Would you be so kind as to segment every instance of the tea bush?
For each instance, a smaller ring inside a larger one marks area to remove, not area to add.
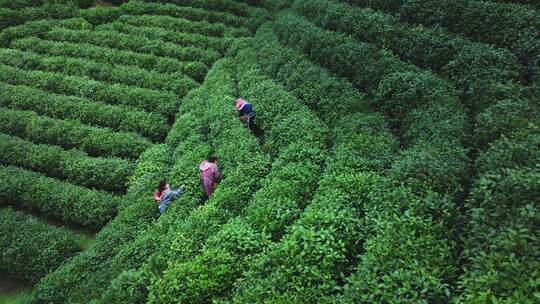
[[[73,120],[61,120],[37,115],[35,112],[6,109],[0,110],[0,132],[19,137],[37,143],[57,145],[67,149],[78,148],[94,156],[116,156],[131,159],[136,159],[140,153],[150,146],[150,142],[140,135],[133,133],[125,133],[115,132],[109,129],[84,125],[77,121]]]
[[[2,208],[0,211],[0,244],[2,248],[0,255],[0,268],[4,272],[32,283],[37,283],[43,276],[59,267],[63,262],[79,253],[82,249],[82,242],[81,237],[65,229],[51,226],[41,222],[36,218],[8,208]]]
[[[180,102],[180,99],[176,94],[141,88],[137,88],[118,84],[108,84],[98,81],[92,80],[86,77],[68,76],[57,73],[38,71],[30,71],[0,64],[0,81],[14,85],[21,85],[30,86],[57,94],[70,95],[91,99],[114,105],[125,105],[160,114],[168,118],[172,119]]]
[[[0,172],[1,188],[0,201],[2,205],[13,205],[32,210],[36,210],[54,218],[59,219],[66,223],[77,224],[87,227],[97,229],[103,226],[116,215],[116,207],[119,203],[120,199],[102,191],[92,190],[88,189],[55,179],[44,176],[40,174],[15,167],[0,165]]]
[[[20,110],[28,110],[36,112],[37,114],[60,119],[70,119],[77,120],[85,124],[110,128],[117,131],[132,132],[138,133],[153,141],[163,140],[165,138],[168,128],[166,119],[160,115],[143,111],[129,106],[121,105],[110,105],[80,97],[53,94],[42,90],[24,86],[0,83],[0,104],[2,107]]]
[[[16,137],[0,134],[0,163],[10,165],[22,167],[34,171],[40,172],[52,177],[66,180],[71,183],[90,188],[98,188],[104,190],[121,192],[125,190],[127,181],[129,177],[133,172],[134,165],[130,162],[122,159],[108,158],[98,158],[90,157],[83,152],[76,150],[64,150],[56,146],[34,144]]]

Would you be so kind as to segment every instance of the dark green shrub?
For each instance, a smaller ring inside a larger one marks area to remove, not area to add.
[[[153,54],[157,56],[171,57],[179,60],[190,61],[201,61],[209,66],[221,56],[215,51],[202,49],[195,47],[180,47],[176,44],[162,41],[163,40],[152,40],[142,36],[125,34],[114,31],[94,31],[59,29],[53,29],[44,36],[49,40],[62,41],[76,43],[86,43],[118,49]]]
[[[157,90],[168,91],[182,97],[190,90],[199,85],[194,80],[182,74],[166,75],[141,69],[135,67],[127,66],[105,64],[85,59],[72,58],[61,56],[43,56],[35,53],[9,49],[0,49],[0,63],[6,64],[26,69],[49,71],[50,72],[58,72],[67,75],[86,77],[101,81]]]
[[[164,139],[168,130],[167,122],[165,118],[155,113],[149,113],[129,106],[119,105],[110,105],[78,97],[53,94],[26,86],[16,86],[0,83],[0,105],[3,107],[21,110],[31,110],[38,114],[61,119],[69,119],[78,120],[85,124],[110,128],[114,130],[139,133],[153,141],[158,141]]]
[[[538,109],[526,101],[518,100],[503,100],[489,107],[483,112],[476,116],[476,120],[475,137],[480,147],[487,147],[487,145],[504,135],[509,135],[513,132],[526,127],[532,122],[538,123]]]
[[[6,135],[0,133],[0,161],[2,164],[18,166],[43,173],[49,176],[61,179],[65,179],[71,183],[87,187],[120,192],[125,190],[128,177],[132,174],[134,165],[130,162],[122,159],[102,158],[93,158],[78,150],[63,150],[59,147],[46,145],[37,145],[19,138]]]
[[[150,142],[140,135],[133,133],[127,133],[115,132],[109,129],[84,125],[77,121],[73,120],[60,120],[37,115],[35,112],[27,111],[20,111],[3,108],[0,112],[0,132],[23,138],[36,143],[57,145],[67,149],[78,148],[94,156],[116,156],[131,159],[136,159],[144,150],[150,146]]]
[[[5,272],[15,277],[23,279],[31,283],[36,283],[44,276],[48,273],[54,270],[71,257],[82,251],[82,241],[81,237],[65,229],[48,225],[33,217],[8,208],[0,210],[0,245],[2,249],[0,256],[0,269]]]
[[[66,223],[75,224],[79,224],[91,228],[99,228],[103,226],[116,215],[116,207],[120,199],[102,191],[91,190],[77,186],[38,174],[33,172],[10,166],[0,166],[0,201],[2,205],[14,205],[26,208],[32,210],[37,210],[47,215],[61,220]]]
[[[171,119],[175,116],[180,100],[178,96],[172,93],[133,87],[117,84],[106,84],[102,82],[92,80],[86,77],[68,76],[56,73],[37,71],[28,71],[0,64],[0,81],[14,85],[21,85],[30,86],[53,93],[83,97],[110,104],[121,104],[131,106],[151,112],[160,114]]]

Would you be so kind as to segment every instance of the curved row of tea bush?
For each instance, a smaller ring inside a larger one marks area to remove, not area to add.
[[[35,210],[69,224],[79,224],[86,227],[98,229],[104,225],[116,215],[116,209],[120,199],[102,191],[92,190],[78,186],[52,178],[46,177],[40,174],[15,167],[0,165],[0,203],[3,205],[13,205],[22,207],[26,209]]]
[[[131,35],[137,35],[155,40],[160,40],[173,43],[182,46],[188,46],[197,47],[203,49],[215,50],[221,54],[225,52],[229,45],[231,39],[227,39],[191,33],[188,33],[166,30],[160,27],[145,27],[128,25],[119,23],[107,24],[101,25],[96,28],[97,30],[114,31]]]
[[[199,203],[201,192],[198,169],[195,165],[211,151],[218,155],[223,174],[223,180],[210,200],[205,205],[195,209],[199,219],[204,221],[195,227],[204,230],[221,222],[220,218],[228,216],[227,208],[242,208],[242,203],[258,185],[267,170],[268,160],[261,152],[258,143],[245,127],[241,125],[233,114],[234,108],[232,104],[234,100],[230,70],[225,69],[222,62],[210,72],[203,86],[187,95],[183,104],[187,105],[178,117],[167,140],[174,153],[170,152],[176,160],[168,175],[172,183],[186,183],[186,190],[179,199],[174,202],[155,225],[132,241],[109,253],[103,263],[93,267],[99,267],[99,272],[80,268],[84,278],[91,278],[93,292],[86,292],[68,294],[62,291],[57,297],[63,301],[74,302],[86,301],[94,298],[98,298],[103,294],[99,290],[107,287],[111,280],[130,268],[138,268],[152,254],[159,251],[156,246],[168,246],[176,229],[171,228],[180,225]],[[65,282],[65,275],[58,274],[46,280],[48,284],[42,284],[41,290],[62,289],[64,284],[73,284]],[[155,175],[145,194],[149,195],[161,177]],[[145,208],[157,213],[155,203],[148,202]],[[195,110],[201,105],[209,110],[202,112]],[[87,284],[85,279],[81,279],[77,284]],[[130,294],[126,289],[117,292]],[[115,297],[114,293],[105,297]],[[229,127],[223,128],[223,122]],[[139,179],[136,171],[135,180]]]
[[[374,11],[332,2],[314,1],[299,1],[295,1],[295,8],[318,24],[336,30],[348,33],[360,39],[394,51],[404,59],[409,60],[420,67],[430,68],[440,73],[457,87],[462,101],[468,106],[469,112],[474,117],[475,127],[475,142],[477,148],[486,149],[489,143],[511,128],[526,125],[526,119],[518,119],[519,115],[525,118],[532,116],[525,88],[518,84],[520,68],[514,55],[502,49],[497,49],[485,44],[472,43],[445,31],[405,25],[400,23],[394,18]]]
[[[138,53],[130,51],[126,51],[104,47],[83,43],[74,43],[44,40],[37,37],[29,37],[12,41],[9,47],[54,56],[63,56],[90,59],[102,63],[133,66],[148,70],[166,74],[184,74],[194,79],[199,82],[203,81],[205,75],[209,68],[204,63],[196,61],[181,61],[167,57],[161,57],[150,54]]]
[[[125,105],[160,114],[170,119],[174,118],[177,108],[180,103],[180,99],[177,95],[172,93],[140,88],[136,88],[118,84],[108,84],[90,79],[86,77],[71,76],[67,76],[57,73],[38,71],[30,71],[0,64],[0,81],[14,85],[23,85],[37,88],[54,93],[64,95],[71,95],[90,99],[114,105]]]
[[[157,215],[156,204],[152,202],[151,194],[154,190],[158,181],[168,174],[169,168],[172,164],[172,150],[165,144],[153,146],[144,152],[137,161],[134,175],[127,193],[123,200],[125,205],[118,205],[118,214],[105,226],[100,230],[95,239],[88,248],[51,273],[41,282],[36,286],[37,298],[58,299],[63,303],[80,303],[81,294],[86,292],[99,291],[84,287],[91,282],[85,279],[102,271],[101,267],[109,257],[114,255],[122,245],[132,240],[151,225]]]
[[[434,196],[441,203],[440,210],[432,214],[456,214],[454,201],[458,201],[465,183],[467,165],[466,152],[462,145],[468,130],[466,116],[451,87],[431,74],[401,62],[390,54],[384,52],[371,45],[358,42],[340,34],[321,30],[303,19],[292,14],[284,14],[278,18],[274,27],[281,41],[290,46],[302,50],[316,61],[355,81],[357,86],[373,97],[374,107],[383,111],[392,119],[408,149],[402,151],[387,175],[388,182],[383,182],[381,188],[388,189],[374,198],[373,206],[380,204],[379,197],[388,197],[392,183],[405,183],[410,189],[399,190],[415,204],[420,205],[412,218],[395,213],[403,203],[399,200],[395,201],[395,209],[390,208],[382,221],[371,223],[372,229],[381,229],[381,233],[365,238],[373,247],[366,249],[365,259],[359,266],[359,274],[351,277],[353,289],[362,287],[362,296],[371,296],[382,301],[391,295],[393,280],[408,280],[407,296],[423,298],[416,289],[423,284],[424,276],[398,276],[387,282],[380,281],[384,273],[391,271],[403,271],[415,263],[425,265],[413,271],[427,271],[434,280],[425,286],[433,298],[447,298],[447,285],[452,282],[457,269],[453,253],[454,224],[451,216],[440,222],[435,221],[429,211],[433,208],[431,201]],[[389,224],[397,214],[406,232],[418,229],[434,229],[430,235],[433,245],[441,243],[439,256],[433,259],[428,255],[409,255],[407,250],[383,253],[381,244],[392,242],[401,249],[405,249],[401,239],[389,229],[379,228]],[[365,267],[378,256],[386,256],[387,260]],[[365,70],[360,73],[356,70],[356,65]],[[318,52],[311,52],[316,44]],[[370,216],[384,216],[376,213]],[[353,296],[352,301],[360,300]]]
[[[135,26],[160,27],[167,30],[199,34],[210,37],[242,37],[251,35],[251,32],[246,28],[238,28],[225,26],[224,24],[218,23],[211,23],[207,21],[194,21],[180,17],[176,17],[148,14],[150,15],[123,15],[116,21],[103,26],[121,29],[124,26],[128,25]]]
[[[386,0],[367,1],[363,0],[347,0],[355,4],[372,7],[396,14],[403,21],[428,25],[440,25],[454,32],[462,34],[475,40],[507,48],[516,54],[524,64],[528,65],[529,71],[533,76],[533,81],[540,81],[540,34],[537,30],[540,26],[540,12],[530,7],[505,3],[500,3],[472,0],[460,0],[448,2],[431,0],[427,1],[409,0],[390,1]]]
[[[151,143],[143,137],[135,133],[131,133],[115,132],[109,129],[84,125],[77,121],[73,120],[61,120],[38,115],[34,112],[16,110],[3,108],[0,112],[0,132],[19,137],[37,143],[57,145],[67,149],[78,148],[93,156],[116,156],[131,159],[136,159]]]
[[[49,93],[42,90],[26,86],[5,84],[0,82],[0,106],[20,110],[28,110],[36,112],[37,114],[60,119],[69,119],[78,120],[83,123],[90,125],[110,128],[117,131],[132,132],[138,133],[148,138],[153,141],[160,141],[164,139],[169,129],[166,119],[158,114],[146,112],[129,106],[119,105],[110,105],[79,97],[60,95]]]
[[[43,4],[43,1],[37,0],[0,0],[0,8],[19,9],[21,9],[27,7],[32,7],[39,6]]]
[[[188,6],[202,8],[211,11],[219,11],[231,13],[240,17],[257,18],[264,18],[267,14],[266,10],[260,8],[236,1],[228,0],[213,0],[209,1],[205,0],[174,0],[170,1],[158,0],[146,0],[146,2],[170,3],[182,6]]]
[[[170,57],[183,61],[198,61],[210,65],[220,57],[218,52],[211,50],[207,50],[195,47],[182,47],[173,43],[149,39],[142,36],[131,34],[125,34],[114,31],[75,30],[65,29],[54,29],[45,34],[44,38],[48,40],[60,41],[76,43],[85,43],[117,49],[152,54],[159,56]]]
[[[256,38],[248,47],[242,46],[236,57],[240,71],[258,65],[266,74],[271,74],[306,104],[311,100],[331,102],[340,92],[344,98],[334,107],[335,113],[317,110],[318,106],[312,107],[321,117],[335,119],[333,153],[327,157],[325,170],[318,183],[318,187],[310,204],[279,242],[275,243],[249,263],[241,279],[235,283],[235,291],[230,297],[236,302],[318,302],[325,296],[336,292],[339,287],[338,282],[348,271],[348,267],[358,261],[362,240],[360,223],[365,192],[375,179],[376,175],[389,168],[397,150],[397,142],[390,133],[384,118],[377,114],[368,113],[361,95],[346,81],[333,77],[298,53],[279,45],[268,27],[258,29]],[[298,79],[307,79],[308,83],[300,85]],[[266,58],[262,62],[256,58]]]
[[[41,222],[36,218],[8,208],[2,208],[0,211],[0,246],[2,250],[0,254],[0,269],[5,273],[32,283],[36,283],[48,273],[56,269],[67,260],[82,251],[82,239],[74,233],[62,228],[51,226]]]
[[[68,28],[76,30],[88,29],[92,29],[92,25],[82,18],[72,18],[63,20],[52,19],[33,21],[29,21],[24,24],[16,26],[12,26],[0,31],[0,44],[4,47],[8,47],[11,41],[27,37],[38,36],[42,36],[54,27],[64,28]]]
[[[364,95],[355,90],[349,82],[330,74],[327,70],[312,63],[302,54],[295,50],[283,47],[277,40],[271,28],[271,22],[259,27],[254,41],[248,40],[238,43],[231,48],[228,56],[235,56],[240,69],[258,68],[269,77],[277,81],[314,112],[332,128],[344,122],[343,117],[367,110],[367,105]],[[241,51],[247,47],[250,51]]]
[[[10,26],[20,25],[28,21],[42,19],[47,19],[51,18],[58,19],[70,18],[76,15],[78,10],[76,6],[67,4],[53,3],[47,5],[32,7],[34,6],[14,9],[6,8],[0,8],[0,30]]]
[[[478,111],[491,103],[503,93],[497,86],[503,84],[509,86],[508,91],[512,91],[511,84],[520,80],[521,67],[513,54],[503,49],[499,49],[487,44],[474,43],[456,35],[439,28],[427,28],[400,23],[395,17],[371,10],[330,1],[307,1],[299,0],[294,3],[295,9],[318,25],[329,29],[347,33],[362,41],[373,43],[379,47],[391,50],[402,59],[413,63],[421,68],[431,69],[453,82],[456,86],[462,90],[461,94],[473,110]]]
[[[311,198],[320,173],[328,140],[326,126],[291,94],[256,70],[247,70],[238,68],[237,75],[240,95],[252,102],[258,111],[258,124],[265,130],[266,144],[274,157],[272,169],[241,215],[230,220],[214,234],[206,233],[207,241],[188,238],[193,229],[188,226],[185,235],[175,239],[175,246],[171,246],[170,251],[173,259],[167,258],[166,268],[154,270],[149,276],[151,284],[149,298],[150,303],[166,303],[178,301],[189,302],[204,302],[215,298],[231,289],[235,280],[240,277],[250,259],[262,251],[284,234],[287,226],[291,225],[300,215]],[[279,105],[286,101],[288,106],[285,108]],[[184,252],[184,247],[193,248]],[[188,280],[177,280],[180,278],[188,278]]]
[[[176,126],[170,134],[167,141],[168,145],[177,146],[178,141],[184,138],[183,134],[196,132],[208,125],[208,139],[212,141],[214,146],[213,150],[218,155],[220,165],[226,177],[220,184],[213,196],[201,206],[188,213],[177,208],[170,210],[176,213],[162,219],[158,227],[154,227],[123,248],[111,261],[114,268],[118,270],[112,278],[112,282],[106,285],[108,289],[102,298],[103,302],[116,302],[129,296],[131,302],[144,302],[147,294],[142,287],[142,292],[135,294],[128,293],[116,284],[122,285],[125,277],[121,270],[127,269],[126,264],[137,271],[137,275],[142,275],[143,271],[137,270],[147,261],[149,256],[155,256],[149,259],[162,259],[166,257],[157,252],[168,252],[172,243],[178,250],[171,251],[177,258],[197,252],[206,238],[217,232],[222,225],[242,210],[254,193],[261,185],[269,167],[269,159],[261,150],[256,139],[235,117],[232,102],[235,98],[234,84],[231,61],[218,61],[204,82],[204,89],[193,93],[185,99],[186,109],[176,122]],[[199,115],[196,106],[206,102],[207,113],[200,121],[192,122],[194,115]],[[164,236],[160,231],[164,225],[171,227]],[[172,170],[173,174],[184,168],[185,164],[180,167],[174,166]],[[183,148],[176,153],[182,153]],[[144,254],[139,253],[142,249]]]
[[[134,164],[127,160],[111,158],[98,158],[90,157],[84,152],[77,150],[64,150],[56,146],[37,144],[16,137],[3,134],[0,133],[0,163],[7,165],[19,166],[30,170],[39,172],[51,177],[69,181],[71,183],[85,187],[102,189],[108,191],[123,192],[126,188],[126,184],[129,177],[133,172]]]
[[[460,289],[459,303],[469,303],[473,301],[496,302],[534,303],[536,299],[534,282],[540,278],[539,268],[540,264],[538,259],[540,244],[538,239],[540,218],[538,200],[540,175],[538,169],[540,158],[540,140],[538,125],[531,125],[493,143],[488,150],[478,157],[477,166],[480,172],[469,197],[465,204],[468,222],[464,230],[464,272],[457,283]]]
[[[137,0],[132,0],[120,6],[123,14],[136,15],[164,15],[183,18],[195,21],[207,21],[213,23],[221,23],[225,25],[240,28],[245,27],[253,31],[262,23],[263,19],[240,17],[234,15],[230,13],[214,11],[210,11],[199,8],[187,6],[180,6],[169,3],[154,3]]]
[[[69,76],[73,76],[88,77],[95,80],[132,86],[156,90],[168,91],[182,97],[190,90],[199,85],[191,78],[182,74],[175,74],[171,75],[148,71],[137,67],[105,64],[90,60],[60,56],[53,56],[41,55],[33,52],[10,49],[0,49],[0,63],[24,69],[35,70],[40,70],[48,72],[57,72]]]

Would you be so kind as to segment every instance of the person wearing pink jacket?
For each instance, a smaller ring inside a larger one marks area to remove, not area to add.
[[[215,155],[211,155],[207,160],[202,161],[199,165],[199,169],[201,172],[201,182],[204,188],[206,197],[210,197],[214,191],[220,181],[221,174],[217,165],[217,158]]]

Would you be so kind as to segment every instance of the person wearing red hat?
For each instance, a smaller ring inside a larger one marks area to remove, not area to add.
[[[249,129],[253,131],[255,128],[254,120],[256,114],[253,108],[252,104],[246,101],[241,98],[238,98],[235,103],[235,106],[238,111],[239,117],[241,121],[246,122],[247,125]]]
[[[221,174],[217,165],[217,158],[215,155],[211,155],[207,160],[202,161],[199,165],[199,169],[201,172],[201,182],[205,191],[205,194],[207,198],[211,196],[220,181]]]

